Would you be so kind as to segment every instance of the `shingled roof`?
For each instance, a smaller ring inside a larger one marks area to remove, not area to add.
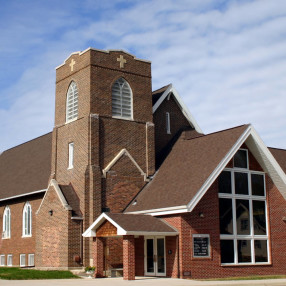
[[[286,173],[286,150],[282,149],[274,148],[268,148],[279,164],[285,173]]]
[[[244,125],[238,127],[206,135],[201,135],[198,137],[189,136],[184,132],[175,144],[172,150],[150,183],[141,191],[133,202],[127,207],[126,212],[134,212],[146,210],[151,210],[167,208],[178,206],[186,206],[195,196],[214,170],[228,153],[239,138],[250,125]]]
[[[46,189],[48,184],[48,180],[51,172],[51,160],[52,138],[52,133],[47,134],[25,143],[4,151],[0,156],[0,200],[41,190]]]

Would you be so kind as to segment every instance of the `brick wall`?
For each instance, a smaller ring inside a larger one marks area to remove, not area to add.
[[[2,243],[0,245],[0,255],[5,255],[5,265],[7,265],[7,255],[12,253],[13,257],[13,266],[20,266],[20,254],[26,254],[26,265],[28,265],[28,254],[35,254],[36,232],[36,216],[35,214],[42,200],[43,194],[39,194],[37,195],[29,196],[22,198],[11,200],[5,202],[1,202],[0,207],[0,233],[2,238],[3,224],[3,215],[5,207],[9,206],[11,213],[11,238],[7,239],[2,239]],[[30,203],[32,210],[32,237],[22,237],[22,232],[23,210],[24,206],[26,202]]]
[[[178,106],[172,94],[169,99],[167,98],[163,101],[154,114],[155,134],[155,139],[156,161],[156,167],[159,167],[169,152],[171,147],[175,142],[182,130],[189,128],[191,128],[190,124],[187,120]],[[169,112],[170,116],[170,128],[171,134],[167,134],[166,125],[166,112]]]

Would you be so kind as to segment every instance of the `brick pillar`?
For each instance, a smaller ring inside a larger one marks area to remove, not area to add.
[[[98,237],[93,241],[94,245],[94,266],[96,267],[95,272],[94,274],[95,278],[101,278],[103,277],[104,265],[104,245],[103,238]]]
[[[125,235],[127,236],[123,236],[123,279],[126,280],[135,280],[135,243],[134,236],[130,235]]]

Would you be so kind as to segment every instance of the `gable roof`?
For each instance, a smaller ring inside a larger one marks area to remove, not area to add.
[[[238,127],[194,138],[187,136],[183,133],[171,152],[158,171],[151,182],[142,190],[131,204],[127,208],[125,212],[130,213],[149,213],[153,215],[162,215],[166,214],[191,211],[196,205],[243,143],[245,142],[252,153],[256,158],[261,167],[268,173],[284,197],[286,199],[286,175],[262,141],[254,129],[251,125],[244,125]]]
[[[51,172],[51,160],[52,138],[52,133],[47,134],[5,151],[0,156],[0,200],[35,192],[46,189]]]
[[[182,112],[185,117],[189,122],[192,127],[199,133],[203,133],[201,129],[187,107],[182,100],[177,91],[173,86],[174,85],[170,84],[166,86],[161,88],[162,89],[157,90],[152,93],[153,109],[153,113],[155,113],[158,108],[165,99],[167,97],[171,94],[173,94],[175,100]]]
[[[158,218],[153,217],[149,215],[124,214],[121,213],[102,213],[86,231],[82,235],[85,237],[95,237],[97,228],[104,222],[107,221],[111,222],[117,229],[117,235],[174,235],[178,234],[177,230],[170,226],[164,221]]]

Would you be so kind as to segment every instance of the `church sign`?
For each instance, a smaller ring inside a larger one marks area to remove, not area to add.
[[[207,234],[194,234],[193,237],[193,257],[202,257],[202,258],[206,257],[210,257],[210,242],[209,235]]]

